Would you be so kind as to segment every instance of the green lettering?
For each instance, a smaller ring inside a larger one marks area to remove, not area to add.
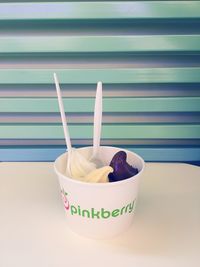
[[[81,210],[79,204],[78,207],[78,213],[81,217]]]
[[[82,215],[84,218],[86,213],[86,217],[90,218],[90,212],[87,210],[82,210]]]
[[[116,209],[112,211],[112,217],[116,217],[120,214],[120,210],[118,209]]]
[[[130,204],[128,204],[125,209],[125,213],[127,213],[128,208]]]
[[[133,202],[129,204],[129,213],[131,213],[133,211],[135,202],[134,200]]]
[[[99,211],[95,211],[95,210],[93,207],[91,210],[91,214],[92,218],[96,218],[95,217],[99,219],[100,219],[99,214],[101,213]]]
[[[111,217],[110,216],[110,212],[106,210],[103,209],[105,208],[101,208],[101,217],[106,219],[107,218]]]
[[[121,210],[120,214],[122,215],[124,211],[125,207],[125,206],[121,208]]]
[[[72,215],[77,214],[77,210],[75,206],[71,205],[71,206],[70,210],[71,208],[71,213]]]
[[[84,209],[83,211],[80,206],[81,205],[76,206],[72,205],[70,206],[71,214],[71,215],[75,215],[76,214],[83,217],[90,218],[94,218],[99,219],[101,218],[106,219],[112,216],[112,217],[116,217],[123,214],[130,213],[134,211],[135,201],[135,200],[125,206],[124,206],[120,209],[115,209],[111,211],[101,208],[101,210],[95,210],[95,208],[91,208],[91,210]]]

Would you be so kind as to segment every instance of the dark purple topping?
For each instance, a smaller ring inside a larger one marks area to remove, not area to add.
[[[138,173],[138,169],[133,167],[126,162],[127,156],[126,152],[122,151],[118,151],[113,157],[110,163],[110,165],[113,169],[114,171],[108,175],[110,183],[111,182],[113,182],[123,180],[131,177],[137,174]]]

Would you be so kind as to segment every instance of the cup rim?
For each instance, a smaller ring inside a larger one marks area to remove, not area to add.
[[[82,185],[96,187],[105,187],[114,186],[118,186],[122,184],[125,184],[130,182],[130,180],[137,180],[140,175],[144,172],[145,166],[145,162],[143,158],[134,152],[131,151],[123,148],[121,148],[114,146],[102,146],[100,147],[110,148],[114,148],[119,149],[126,152],[131,153],[142,162],[142,169],[135,175],[126,179],[114,182],[102,183],[94,183],[82,181],[68,177],[63,174],[57,170],[56,165],[59,160],[63,155],[67,153],[67,151],[64,153],[63,153],[56,158],[54,162],[54,170],[58,177],[62,177],[65,180],[72,183]],[[82,150],[80,149],[92,148],[92,146],[84,146],[86,147],[77,148],[79,149]]]

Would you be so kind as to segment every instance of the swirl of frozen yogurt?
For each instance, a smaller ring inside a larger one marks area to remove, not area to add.
[[[84,177],[83,181],[87,182],[96,183],[102,183],[109,182],[108,175],[108,174],[113,172],[113,168],[110,166],[105,166],[94,170],[88,174]]]
[[[89,173],[96,169],[96,164],[92,162],[84,156],[81,152],[76,149],[72,149],[70,156],[70,166],[69,164],[71,174],[70,176],[75,179],[79,180],[83,180],[84,177]],[[67,171],[66,170],[66,174],[69,175]]]

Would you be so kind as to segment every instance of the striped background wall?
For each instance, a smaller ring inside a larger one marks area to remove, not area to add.
[[[30,3],[23,1],[1,1],[0,6],[0,161],[34,161],[41,160],[46,161],[53,160],[65,150],[64,141],[53,78],[53,72],[57,73],[61,83],[73,146],[92,145],[92,131],[94,99],[97,81],[101,80],[103,84],[104,104],[102,144],[114,145],[130,149],[138,153],[148,161],[200,161],[200,1],[76,1],[46,2],[34,1]]]

